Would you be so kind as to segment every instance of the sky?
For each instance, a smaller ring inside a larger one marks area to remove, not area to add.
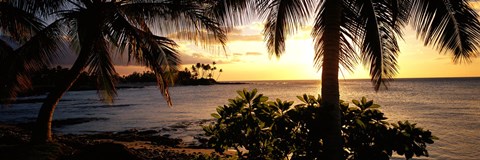
[[[177,40],[182,60],[182,69],[196,63],[212,63],[214,60],[217,64],[216,67],[223,70],[218,80],[223,81],[266,80],[311,80],[320,79],[322,73],[314,67],[313,59],[314,55],[313,46],[313,41],[310,36],[311,26],[305,26],[299,30],[296,34],[289,36],[286,43],[286,51],[279,59],[268,54],[262,33],[263,23],[259,22],[254,22],[250,24],[234,28],[228,35],[228,41],[226,45],[226,52],[216,51],[209,50],[188,41]],[[424,46],[422,41],[418,40],[411,26],[407,26],[404,30],[404,34],[403,39],[399,39],[400,52],[398,58],[399,73],[394,78],[416,78],[439,77],[480,77],[480,53],[476,58],[472,58],[470,63],[454,63],[450,53],[441,53],[430,46]],[[339,76],[340,79],[362,79],[369,78],[368,69],[361,64],[358,64],[353,72],[342,70]],[[116,64],[117,72],[121,75],[126,75],[135,71],[140,72],[148,70],[144,67],[133,65],[127,65],[124,61]],[[480,5],[472,4],[474,8],[479,9]]]
[[[189,67],[193,64],[198,63],[212,63],[214,60],[217,64],[216,67],[223,70],[218,80],[223,81],[264,80],[305,80],[320,79],[321,73],[314,66],[313,59],[314,55],[313,46],[313,41],[310,36],[311,26],[306,26],[293,35],[288,38],[285,52],[279,59],[268,54],[262,33],[263,23],[256,22],[248,25],[237,27],[228,34],[228,41],[226,45],[226,52],[207,49],[188,41],[177,41],[179,44],[179,49],[182,53],[181,57],[183,66],[181,68]],[[421,41],[416,39],[416,35],[411,26],[407,26],[404,31],[404,38],[398,40],[400,47],[400,52],[398,57],[399,73],[395,78],[414,78],[437,77],[480,77],[480,58],[472,58],[470,63],[461,63],[457,64],[453,62],[451,54],[447,53],[440,53],[432,47],[428,46],[425,47]],[[368,70],[362,64],[358,64],[353,72],[342,70],[339,77],[341,79],[360,79],[369,78]],[[135,71],[140,72],[147,71],[144,67],[132,65],[126,65],[125,63],[116,66],[118,72],[122,75],[130,74]]]

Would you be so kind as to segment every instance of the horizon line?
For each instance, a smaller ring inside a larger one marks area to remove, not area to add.
[[[218,80],[218,82],[243,82],[248,81],[246,82],[263,81],[321,81],[321,79],[258,79],[256,80]],[[395,78],[391,79],[394,81],[397,80],[416,79],[456,79],[475,78],[480,78],[480,76],[466,76],[464,77],[407,77]],[[346,80],[370,80],[370,78],[339,78],[339,81]]]

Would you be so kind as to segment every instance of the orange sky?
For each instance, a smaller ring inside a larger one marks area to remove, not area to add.
[[[270,57],[267,52],[261,32],[263,27],[261,23],[254,23],[249,25],[238,27],[228,35],[229,41],[227,44],[227,53],[220,52],[214,53],[208,51],[187,41],[177,41],[180,45],[179,50],[183,53],[182,58],[183,64],[187,67],[196,62],[205,63],[217,62],[217,68],[222,68],[224,71],[220,77],[219,81],[252,80],[286,80],[309,79],[320,79],[320,74],[313,66],[313,47],[310,32],[311,27],[305,27],[296,34],[289,37],[285,54],[280,58]],[[430,47],[424,47],[422,42],[416,39],[415,32],[408,26],[405,30],[404,40],[399,40],[401,51],[400,55],[398,59],[400,71],[396,78],[435,77],[480,77],[480,58],[473,58],[471,63],[465,64],[453,64],[450,54],[441,54]],[[369,78],[368,71],[360,64],[352,74],[344,70],[339,78]],[[118,72],[122,75],[129,74],[134,71],[144,71],[145,69],[139,66],[117,66]]]

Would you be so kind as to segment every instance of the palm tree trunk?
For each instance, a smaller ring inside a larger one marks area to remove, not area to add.
[[[324,17],[326,25],[322,38],[324,38],[324,51],[322,69],[322,85],[321,92],[324,110],[324,115],[321,115],[321,126],[324,137],[325,156],[324,158],[328,160],[337,160],[344,159],[343,152],[343,142],[341,134],[341,117],[339,105],[339,84],[338,80],[340,45],[340,34],[341,6],[339,1],[335,0],[326,0],[324,13],[328,16]]]
[[[58,103],[62,96],[66,93],[79,77],[81,72],[84,70],[87,63],[88,58],[88,54],[80,54],[74,64],[69,71],[64,81],[60,82],[48,95],[41,107],[38,115],[35,127],[32,133],[31,143],[38,144],[47,143],[52,141],[52,130],[51,130],[53,115],[55,109]]]
[[[221,74],[221,73],[220,71],[216,79],[218,82],[219,77]]]

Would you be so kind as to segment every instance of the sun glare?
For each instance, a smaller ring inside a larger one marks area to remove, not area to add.
[[[236,28],[229,33],[229,40],[226,46],[226,53],[223,52],[215,53],[187,41],[179,41],[180,47],[182,63],[181,69],[188,68],[193,64],[198,63],[206,63],[217,62],[217,67],[223,69],[223,73],[218,80],[222,81],[263,80],[287,80],[320,79],[322,74],[314,66],[313,57],[314,59],[313,41],[310,35],[311,27],[307,26],[302,29],[296,34],[290,37],[286,42],[286,52],[279,58],[268,54],[262,34],[262,26],[259,22],[253,24]],[[399,71],[396,78],[450,77],[476,77],[480,76],[480,61],[477,57],[472,59],[472,63],[454,64],[450,55],[443,52],[440,54],[429,46],[425,47],[421,41],[417,40],[415,32],[408,25],[403,40],[399,40],[401,52],[398,57]],[[339,74],[339,79],[369,79],[369,71],[364,65],[358,64],[352,73],[342,68]],[[148,70],[143,67],[135,66],[119,66],[117,69],[121,75],[129,74],[134,71],[141,72]]]

